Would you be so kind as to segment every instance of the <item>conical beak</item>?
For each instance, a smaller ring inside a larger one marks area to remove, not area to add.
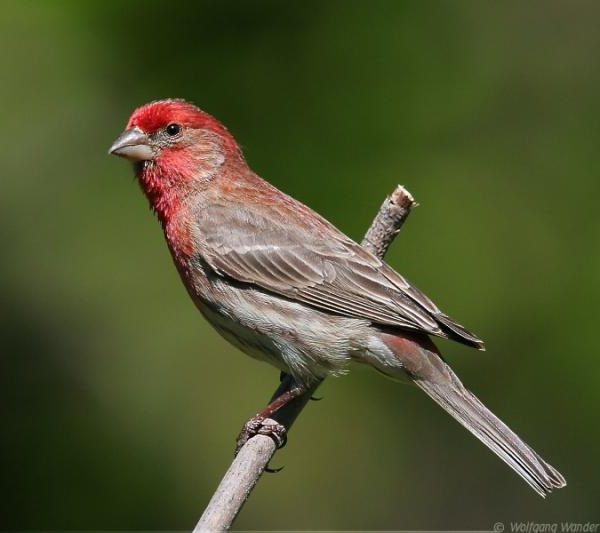
[[[124,131],[115,141],[109,149],[109,154],[117,155],[133,161],[145,161],[154,159],[155,155],[153,149],[151,148],[149,139],[146,133],[136,127]]]

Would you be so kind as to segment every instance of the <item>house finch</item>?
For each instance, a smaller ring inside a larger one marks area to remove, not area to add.
[[[261,179],[249,168],[235,139],[218,120],[183,100],[160,100],[140,107],[132,114],[125,130],[110,148],[110,152],[133,161],[135,174],[161,224],[176,267],[190,295],[200,312],[223,337],[252,357],[269,362],[295,379],[297,393],[326,376],[343,374],[351,361],[365,362],[391,378],[408,378],[501,458],[541,496],[566,485],[562,475],[539,456],[465,388],[440,354],[428,335],[448,338],[483,350],[482,341],[439,310],[433,302],[390,267],[349,238],[318,214]],[[275,408],[286,402],[282,398]]]

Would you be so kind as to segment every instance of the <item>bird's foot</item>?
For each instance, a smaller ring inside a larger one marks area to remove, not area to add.
[[[256,435],[265,435],[271,438],[278,449],[284,447],[287,441],[287,429],[284,425],[269,417],[280,409],[294,399],[302,395],[306,390],[306,386],[297,385],[292,381],[285,390],[272,399],[269,405],[247,421],[237,438],[235,455],[237,455],[246,442]],[[281,468],[274,469],[267,466],[264,471],[271,472],[279,472]]]
[[[278,449],[284,447],[287,442],[287,428],[274,420],[259,414],[247,420],[236,440],[236,449],[235,454],[237,455],[246,442],[256,435],[264,435],[270,437],[274,442]]]

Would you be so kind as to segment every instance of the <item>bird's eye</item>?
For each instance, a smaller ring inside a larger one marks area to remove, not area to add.
[[[172,123],[168,125],[167,124],[166,131],[169,136],[176,136],[181,131],[181,127],[180,125],[175,123]]]

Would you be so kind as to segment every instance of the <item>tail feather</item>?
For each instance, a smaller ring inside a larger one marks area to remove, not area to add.
[[[519,475],[539,494],[544,497],[554,489],[564,487],[566,482],[562,475],[554,468],[543,460],[540,456],[525,443],[505,424],[480,402],[476,396],[467,389],[463,385],[454,373],[447,367],[451,374],[449,381],[440,383],[417,379],[413,381],[438,404],[482,442]]]
[[[566,482],[562,475],[519,438],[512,430],[483,405],[475,395],[466,388],[441,356],[432,341],[426,336],[418,334],[406,334],[400,335],[381,331],[381,339],[393,351],[394,360],[383,358],[386,364],[382,367],[379,360],[373,360],[373,365],[391,377],[399,377],[403,374],[408,375],[413,382],[454,418],[482,442],[520,476],[543,498],[553,490],[565,486]]]

